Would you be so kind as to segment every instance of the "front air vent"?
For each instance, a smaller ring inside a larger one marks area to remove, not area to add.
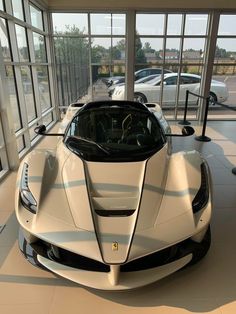
[[[107,210],[99,209],[95,209],[96,214],[103,217],[127,217],[132,215],[135,211],[135,209],[130,209],[126,210],[128,209],[122,210]]]
[[[29,189],[28,182],[28,177],[29,165],[26,163],[24,163],[22,171],[22,176],[21,185],[22,189],[26,189],[25,190]]]
[[[72,107],[79,108],[85,105],[83,104],[85,103],[72,103],[70,106]]]

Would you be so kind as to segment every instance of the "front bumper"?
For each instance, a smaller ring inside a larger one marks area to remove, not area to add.
[[[120,273],[118,283],[114,284],[109,275],[110,273],[87,271],[68,267],[43,257],[38,255],[38,262],[51,271],[74,282],[78,283],[82,285],[97,289],[106,290],[124,290],[136,288],[146,285],[161,279],[183,267],[190,262],[192,258],[192,254],[188,254],[188,255],[175,261],[165,265],[145,270],[140,271]]]
[[[44,241],[39,240],[33,244],[29,244],[25,239],[22,231],[20,231],[19,240],[19,245],[22,252],[29,261],[31,263],[39,267],[42,267],[72,281],[82,285],[97,289],[106,290],[123,290],[137,288],[159,280],[178,270],[188,264],[193,262],[196,256],[201,249],[201,244],[188,239],[165,249],[159,251],[126,263],[122,265],[108,265],[79,255],[52,245]]]

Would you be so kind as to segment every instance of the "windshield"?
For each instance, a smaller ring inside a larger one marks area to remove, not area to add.
[[[161,76],[160,75],[152,79],[147,82],[145,82],[145,84],[156,85],[161,82]]]
[[[94,161],[108,161],[112,162],[125,161],[134,161],[144,160],[163,147],[165,140],[163,133],[158,121],[152,113],[147,110],[140,110],[133,108],[123,108],[119,106],[104,107],[83,110],[76,115],[73,119],[67,130],[64,142],[68,148],[85,160]]]
[[[154,74],[143,78],[138,79],[140,80],[135,81],[135,84],[144,83],[148,83],[155,78],[160,77],[160,75],[158,74]]]

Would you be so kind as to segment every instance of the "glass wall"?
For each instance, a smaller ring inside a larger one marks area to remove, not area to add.
[[[11,5],[12,3],[13,16],[19,19],[24,21],[25,20],[25,16],[23,6],[23,1],[21,0],[12,0],[11,3],[12,1]]]
[[[14,0],[0,0],[0,51],[4,66],[0,73],[6,80],[19,156],[27,152],[38,139],[33,130],[36,125],[43,123],[50,127],[55,119],[55,101],[53,83],[53,68],[54,63],[57,83],[56,95],[60,106],[68,106],[71,102],[107,99],[112,99],[118,83],[125,96],[126,51],[128,42],[135,42],[134,58],[127,60],[135,65],[134,82],[135,99],[142,102],[153,101],[160,103],[167,117],[171,119],[180,119],[183,115],[183,108],[187,90],[201,95],[203,88],[203,75],[206,71],[206,66],[213,67],[213,76],[209,91],[212,101],[210,112],[210,118],[235,118],[236,100],[235,76],[236,68],[236,14],[220,14],[218,34],[209,33],[210,17],[219,13],[155,12],[146,13],[138,12],[135,17],[136,22],[134,38],[128,38],[126,31],[126,20],[129,12],[52,13],[53,33],[53,45],[50,46],[51,39],[48,32],[48,13],[34,1]],[[197,98],[191,95],[189,99],[188,119],[198,119],[200,110]],[[5,145],[2,130],[4,126],[0,125],[0,169],[6,169]],[[213,63],[209,64],[206,48],[209,40],[217,37]],[[51,57],[51,51],[55,52],[55,59]]]
[[[4,11],[2,10],[4,10],[3,0],[0,0],[0,10]]]
[[[137,13],[136,18],[135,74],[136,81],[143,77],[150,75],[156,75],[153,79],[142,84],[135,83],[134,90],[137,99],[144,102],[148,101],[150,102],[154,101],[160,103],[167,117],[177,119],[183,115],[183,109],[187,89],[198,94],[200,93],[201,77],[204,62],[207,33],[208,18],[208,14],[177,14]],[[198,102],[196,96],[190,96],[189,101],[189,113],[192,118],[196,118],[198,111]]]
[[[119,77],[125,77],[125,46],[126,42],[125,37],[126,33],[125,28],[126,19],[124,14],[105,14],[99,13],[99,14],[90,14],[91,28],[91,51],[92,57],[91,61],[92,71],[92,80],[93,84],[92,87],[94,99],[98,100],[103,99],[109,99],[108,94],[108,90],[106,82],[109,77],[114,77],[114,80]]]
[[[57,78],[58,93],[60,106],[67,106],[72,102],[76,101],[88,93],[88,87],[90,83],[89,51],[88,26],[88,14],[57,13],[52,15],[53,21],[54,39],[55,55]]]
[[[110,99],[108,93],[108,88],[106,83],[111,76],[122,76],[124,80],[125,70],[125,47],[126,43],[125,32],[125,25],[126,23],[125,14],[99,13],[93,13],[89,14],[81,13],[52,13],[57,74],[57,81],[60,106],[67,106],[72,102],[79,100],[82,101],[106,99]]]
[[[222,14],[220,18],[217,39],[215,52],[213,73],[212,78],[212,96],[216,102],[215,106],[211,107],[215,109],[210,111],[210,118],[214,119],[231,118],[229,119],[236,118],[236,50],[236,15],[230,14]]]
[[[43,12],[32,4],[30,4],[30,13],[31,23],[34,27],[39,29],[43,31],[44,29],[43,16]]]
[[[5,73],[0,73],[6,80],[7,88],[6,92],[9,98],[11,109],[12,121],[13,121],[18,151],[20,157],[28,151],[35,142],[39,139],[33,131],[36,126],[44,122],[49,128],[56,119],[54,98],[52,86],[53,82],[51,55],[50,57],[49,34],[45,27],[47,23],[47,14],[44,10],[29,1],[15,0],[9,0],[12,4],[7,6],[7,14],[12,17],[8,19],[6,15],[0,13],[0,47],[5,69]],[[4,10],[4,1],[0,0],[0,10]],[[3,167],[3,161],[0,166]]]
[[[209,65],[206,47],[209,40],[217,34],[210,34],[210,20],[211,14],[206,13],[163,13],[159,12],[145,13],[136,13],[135,50],[134,60],[128,62],[135,62],[135,74],[134,99],[142,102],[153,101],[160,103],[168,119],[182,119],[187,90],[199,95],[203,94],[203,74]],[[110,13],[53,13],[54,40],[56,60],[59,100],[60,106],[66,106],[70,103],[78,100],[83,101],[107,99],[115,98],[114,90],[125,97],[125,67],[127,36],[126,31],[126,14]],[[231,14],[226,15],[221,14],[214,64],[214,74],[209,93],[211,100],[219,102],[216,106],[210,105],[210,115],[214,117],[223,113],[223,109],[233,111],[234,97],[234,77],[236,54],[233,47],[236,42],[236,35],[234,30],[235,16]],[[189,98],[188,113],[188,119],[196,119],[200,117],[201,103],[197,97],[190,94]],[[228,109],[224,105],[231,105]],[[233,116],[233,112],[226,115]],[[227,97],[227,88],[230,92]]]
[[[22,127],[22,120],[19,106],[19,102],[16,90],[16,85],[15,76],[14,67],[9,65],[5,67],[6,71],[6,75],[8,88],[10,100],[11,107],[13,116],[14,126],[15,132],[19,131]]]

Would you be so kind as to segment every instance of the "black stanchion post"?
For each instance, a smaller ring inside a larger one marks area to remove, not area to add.
[[[202,135],[200,136],[195,137],[196,140],[206,142],[212,141],[210,140],[212,139],[206,136],[205,135],[207,120],[209,105],[209,97],[207,97],[206,100],[206,105],[204,118],[202,131]]]
[[[184,115],[184,119],[180,121],[179,122],[180,125],[188,125],[192,124],[190,122],[186,120],[187,110],[188,104],[189,90],[186,91],[185,106]]]

